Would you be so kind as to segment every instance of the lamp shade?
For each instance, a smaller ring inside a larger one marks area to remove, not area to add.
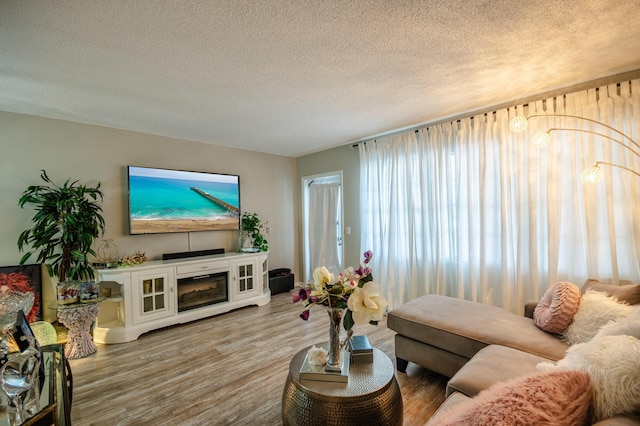
[[[523,116],[516,116],[510,120],[509,125],[510,130],[514,132],[521,132],[527,129],[528,125],[528,119]]]
[[[551,136],[549,132],[538,132],[533,135],[532,139],[532,143],[538,147],[541,148],[546,146],[549,145],[549,144],[551,140]]]
[[[584,183],[595,184],[599,183],[603,180],[604,174],[603,170],[597,165],[593,166],[587,167],[581,172],[581,179]]]

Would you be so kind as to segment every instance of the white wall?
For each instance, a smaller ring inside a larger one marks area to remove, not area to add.
[[[304,156],[297,158],[298,177],[296,191],[300,194],[302,193],[301,182],[302,177],[337,171],[343,171],[343,211],[344,215],[343,232],[343,246],[345,267],[351,266],[357,268],[362,260],[362,256],[360,244],[360,219],[359,196],[360,178],[359,155],[358,150],[349,144],[339,147]],[[302,210],[301,203],[296,204],[300,227],[298,235],[302,235]],[[300,252],[297,260],[302,266],[302,252]],[[351,235],[347,235],[345,231],[346,226],[351,228]],[[314,267],[322,265],[312,265]],[[299,249],[302,250],[302,244]]]
[[[127,192],[126,165],[132,165],[235,174],[240,175],[242,211],[257,212],[261,219],[269,221],[271,231],[268,237],[270,249],[270,269],[282,267],[298,270],[298,258],[295,254],[297,231],[298,184],[295,158],[260,153],[133,132],[11,113],[0,112],[0,241],[0,266],[17,265],[21,256],[16,244],[21,231],[30,227],[33,211],[29,208],[21,209],[17,204],[21,194],[29,185],[41,184],[40,170],[44,168],[55,183],[63,183],[68,177],[94,186],[99,181],[104,194],[103,213],[106,223],[105,238],[114,239],[120,257],[138,250],[145,251],[149,259],[159,259],[162,253],[224,247],[228,252],[238,249],[238,231],[195,232],[191,233],[129,236],[127,225]],[[101,241],[94,243],[95,250]]]

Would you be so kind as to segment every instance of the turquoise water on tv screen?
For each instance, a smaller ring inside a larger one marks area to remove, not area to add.
[[[238,216],[192,190],[191,187],[195,187],[239,209],[239,187],[238,183],[217,182],[197,180],[174,179],[166,177],[156,177],[129,175],[130,213],[131,219],[152,220],[163,219],[167,220],[186,219],[203,219],[212,220],[234,218]]]

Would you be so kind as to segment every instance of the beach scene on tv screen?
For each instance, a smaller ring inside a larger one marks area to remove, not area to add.
[[[239,230],[239,176],[137,167],[129,166],[129,204],[130,234],[139,234],[221,230]]]

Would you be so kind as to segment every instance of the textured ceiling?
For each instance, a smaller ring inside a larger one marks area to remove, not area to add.
[[[0,0],[0,110],[62,119],[289,156],[299,156],[401,128],[434,121],[621,72],[640,68],[640,2],[636,0],[507,0],[352,1],[336,0],[108,0]]]

